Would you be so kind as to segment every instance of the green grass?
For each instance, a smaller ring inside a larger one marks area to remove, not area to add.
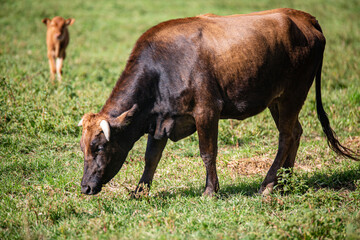
[[[81,132],[77,125],[83,114],[90,111],[98,112],[106,100],[123,68],[136,39],[148,28],[162,21],[210,12],[221,15],[251,12],[280,7],[290,7],[307,11],[317,17],[327,38],[323,72],[323,101],[333,126],[342,142],[358,151],[360,147],[360,2],[356,0],[297,0],[285,2],[278,0],[239,1],[235,0],[156,1],[79,1],[1,0],[0,13],[0,239],[150,239],[289,239],[360,239],[360,163],[337,157],[327,146],[316,115],[314,89],[311,90],[300,116],[304,131],[294,172],[283,194],[277,192],[266,198],[255,194],[277,150],[277,132],[268,110],[245,121],[221,121],[220,126],[218,168],[221,190],[215,199],[201,196],[205,182],[205,171],[199,152],[196,134],[176,143],[169,142],[157,170],[150,195],[138,200],[129,199],[129,191],[134,189],[142,173],[146,138],[141,138],[130,153],[127,161],[117,176],[96,196],[83,196],[80,191],[83,163],[79,142]],[[63,83],[50,82],[45,43],[46,28],[41,22],[42,18],[56,16],[75,17],[76,21],[70,28],[71,39],[65,64]]]

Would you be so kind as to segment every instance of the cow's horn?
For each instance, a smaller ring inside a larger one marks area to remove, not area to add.
[[[102,120],[100,123],[100,127],[101,127],[104,133],[106,140],[109,141],[110,139],[110,127],[107,121],[106,120]]]
[[[83,120],[82,118],[78,124],[78,125],[80,128],[83,124]]]

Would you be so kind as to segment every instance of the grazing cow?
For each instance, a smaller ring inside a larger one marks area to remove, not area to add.
[[[279,146],[277,155],[261,186],[260,192],[265,195],[270,193],[277,182],[277,172],[281,167],[292,168],[299,145],[302,128],[298,120],[298,115],[316,75],[316,99],[318,116],[331,148],[341,155],[356,159],[355,153],[341,145],[336,138],[322,105],[320,85],[325,38],[316,19],[307,13],[290,9],[277,9],[243,15],[221,16],[209,14],[164,22],[148,30],[138,39],[125,68],[111,94],[100,112],[96,114],[91,113],[85,114],[79,124],[83,129],[80,145],[84,155],[84,173],[81,184],[81,191],[86,194],[95,194],[101,191],[102,185],[111,180],[121,168],[129,151],[140,137],[148,132],[148,139],[145,157],[145,168],[135,193],[143,191],[143,186],[150,186],[157,166],[168,139],[177,141],[197,131],[199,139],[200,153],[206,168],[206,178],[205,195],[213,195],[219,188],[216,168],[218,125],[219,119],[245,119],[269,108],[279,131]]]
[[[66,48],[69,42],[69,33],[67,27],[74,23],[75,19],[71,18],[65,20],[64,18],[57,16],[51,20],[48,18],[44,18],[42,21],[47,27],[46,44],[47,42],[47,54],[49,61],[51,78],[53,81],[55,77],[55,73],[57,73],[57,77],[59,81],[61,81],[62,75],[62,69],[63,61],[66,56]]]

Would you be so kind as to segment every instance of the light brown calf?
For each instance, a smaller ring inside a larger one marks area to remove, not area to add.
[[[69,33],[67,27],[74,23],[75,19],[71,18],[65,20],[64,18],[58,16],[51,19],[45,17],[42,21],[47,27],[47,34],[46,38],[47,48],[47,54],[49,61],[51,78],[53,81],[55,77],[55,73],[57,73],[57,77],[59,81],[61,81],[62,75],[62,69],[63,61],[66,56],[66,48],[69,42]]]

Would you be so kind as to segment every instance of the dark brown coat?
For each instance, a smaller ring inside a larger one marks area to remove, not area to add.
[[[80,123],[83,127],[81,146],[84,153],[85,166],[81,192],[88,194],[95,194],[101,190],[101,186],[112,178],[120,169],[134,143],[144,134],[148,132],[148,142],[145,158],[146,163],[143,175],[136,192],[141,192],[143,185],[150,185],[156,168],[168,138],[176,141],[198,131],[200,152],[206,168],[206,185],[204,194],[211,195],[218,190],[219,186],[216,170],[218,123],[221,118],[244,119],[269,108],[279,131],[279,148],[276,158],[259,190],[264,194],[270,193],[277,181],[276,172],[280,167],[293,168],[302,130],[298,116],[316,75],[316,95],[318,114],[331,147],[337,152],[348,157],[355,158],[351,151],[343,147],[335,138],[321,103],[320,78],[323,55],[325,44],[325,38],[316,19],[307,13],[290,9],[277,9],[244,15],[220,16],[210,14],[164,22],[148,30],[138,40],[123,72],[102,110],[96,114],[86,114]]]

